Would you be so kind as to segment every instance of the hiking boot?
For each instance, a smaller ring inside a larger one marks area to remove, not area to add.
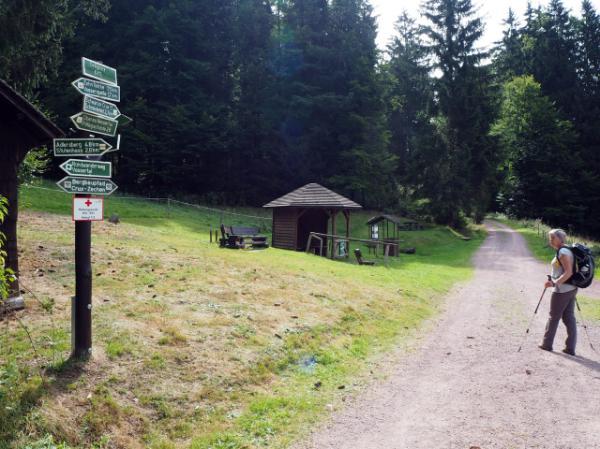
[[[550,346],[550,348],[543,345],[538,345],[538,349],[539,348],[546,351],[552,352],[553,350]]]
[[[562,352],[569,355],[574,356],[575,356],[575,352],[566,348],[565,348],[561,350],[563,351]]]

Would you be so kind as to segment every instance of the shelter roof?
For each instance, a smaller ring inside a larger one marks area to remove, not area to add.
[[[59,128],[31,103],[8,84],[0,78],[0,122],[6,126],[5,132],[13,132],[18,133],[19,139],[26,141],[29,146],[32,147],[43,144],[54,138],[64,136],[63,131]]]
[[[361,209],[362,207],[357,203],[316,183],[310,183],[262,206],[266,208],[291,207],[322,208],[345,209]]]
[[[392,215],[387,214],[383,214],[381,215],[375,216],[369,219],[367,222],[368,225],[372,225],[380,222],[386,220],[396,224],[403,224],[410,220],[405,219]]]

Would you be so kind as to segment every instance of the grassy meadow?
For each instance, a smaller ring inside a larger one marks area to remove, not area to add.
[[[28,308],[17,317],[0,323],[0,448],[188,448],[199,449],[284,448],[378,374],[377,356],[397,347],[410,348],[411,340],[424,329],[424,322],[443,307],[442,297],[455,283],[468,280],[472,273],[470,258],[484,239],[484,231],[473,228],[471,241],[464,241],[443,227],[402,233],[403,245],[416,247],[417,254],[392,258],[386,266],[380,257],[374,267],[358,266],[354,260],[334,261],[307,254],[270,248],[258,251],[222,249],[209,241],[209,231],[221,222],[260,225],[268,233],[270,221],[208,210],[114,196],[107,199],[105,215],[119,214],[122,223],[115,225],[107,221],[93,224],[92,253],[94,278],[93,357],[86,365],[69,362],[71,301],[74,290],[73,224],[70,218],[70,195],[55,191],[21,188],[20,243],[23,287]],[[368,211],[352,215],[352,236],[367,237]],[[268,212],[257,208],[229,211],[268,217]]]

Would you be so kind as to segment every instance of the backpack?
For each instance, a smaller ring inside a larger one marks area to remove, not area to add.
[[[576,243],[572,245],[566,245],[561,248],[567,248],[573,253],[574,259],[573,274],[567,282],[567,283],[575,286],[579,288],[586,288],[590,286],[594,277],[595,267],[595,263],[594,258],[590,249],[584,245],[579,243]],[[560,249],[559,249],[556,254],[557,261],[562,265],[558,257]]]

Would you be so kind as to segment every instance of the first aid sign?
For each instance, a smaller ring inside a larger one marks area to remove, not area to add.
[[[93,197],[73,197],[73,221],[103,221],[103,198]]]

